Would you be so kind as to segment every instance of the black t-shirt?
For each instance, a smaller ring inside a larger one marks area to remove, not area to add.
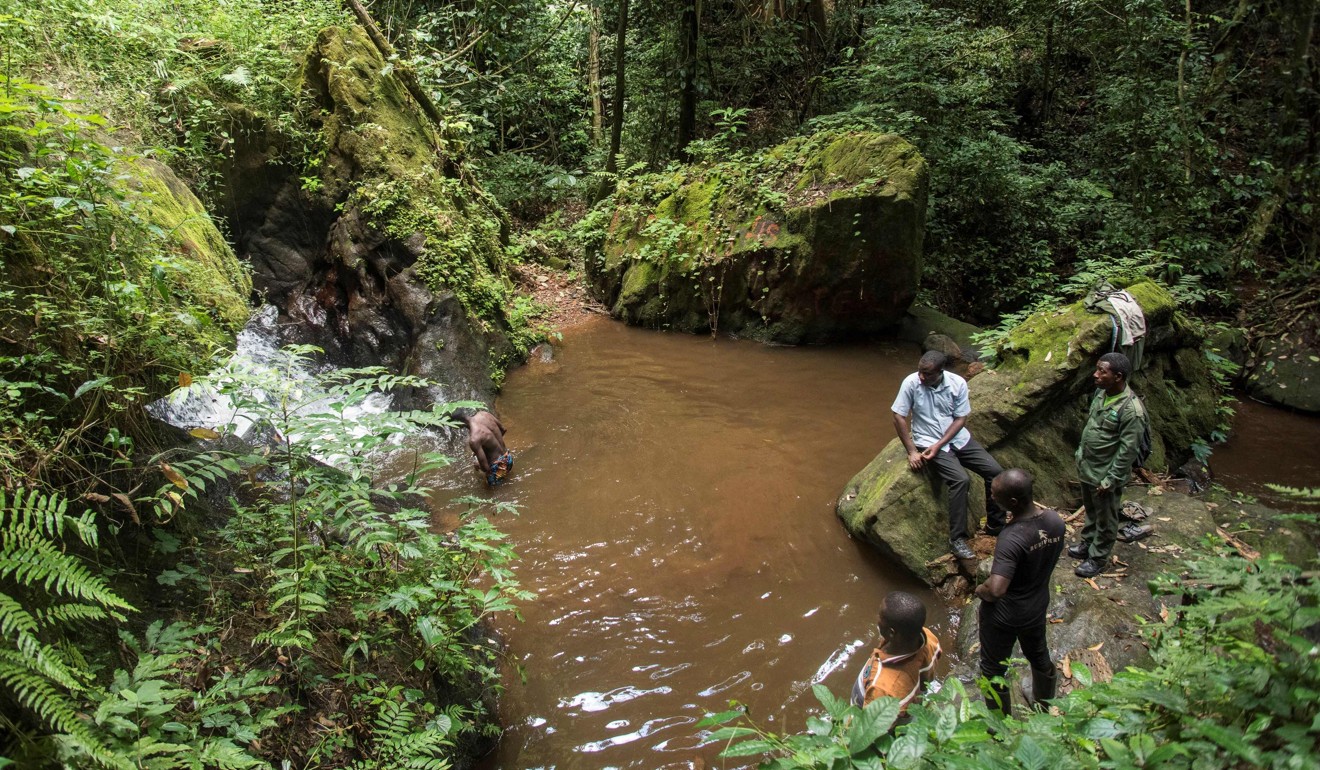
[[[992,616],[997,622],[1014,627],[1027,627],[1044,623],[1050,599],[1050,577],[1064,548],[1065,526],[1058,512],[1047,508],[1039,516],[1009,523],[998,536],[991,573],[1010,580],[1006,594],[994,603]]]

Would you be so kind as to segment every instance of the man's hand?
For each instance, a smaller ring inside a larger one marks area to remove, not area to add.
[[[1096,488],[1096,494],[1100,496],[1107,496],[1111,491],[1111,487],[1109,479],[1106,478],[1099,483]]]
[[[908,453],[908,460],[909,468],[914,471],[922,469],[925,459],[924,453],[914,449]]]
[[[931,446],[922,451],[921,455],[923,462],[933,460],[937,455],[940,450],[937,446]]]

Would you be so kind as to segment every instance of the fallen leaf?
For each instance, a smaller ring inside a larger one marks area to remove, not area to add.
[[[1064,622],[1062,618],[1051,618],[1047,621],[1051,624],[1060,624]]]
[[[1093,651],[1098,651],[1104,646],[1105,642],[1101,642],[1088,648],[1088,650]]]
[[[211,429],[203,427],[198,427],[189,430],[188,434],[195,438],[207,440],[217,440],[222,437],[219,433]]]
[[[189,372],[180,372],[178,376],[178,386],[181,388],[189,388],[193,381]]]
[[[187,479],[181,474],[175,470],[167,463],[161,463],[160,468],[163,475],[172,483],[181,489],[187,490],[189,486]]]
[[[111,497],[122,505],[126,509],[134,523],[140,525],[141,523],[135,508],[128,496],[122,493],[117,492],[111,494]]]
[[[1093,589],[1098,591],[1103,589],[1099,586],[1093,578],[1084,578],[1084,581],[1090,585]]]
[[[1167,621],[1169,614],[1168,607],[1162,604],[1161,603],[1160,608],[1159,616],[1162,620]]]
[[[109,502],[110,498],[108,496],[92,492],[88,492],[83,495],[83,498],[91,502],[100,503]]]
[[[1066,655],[1061,662],[1061,666],[1064,676],[1070,679],[1072,678],[1071,661],[1069,656]]]
[[[248,574],[253,572],[253,570],[249,568],[235,567],[233,570],[233,572],[241,574]]]
[[[1157,486],[1152,486],[1148,488],[1147,494],[1150,496],[1159,496],[1164,494],[1164,488]]]
[[[1157,520],[1164,522],[1168,522],[1172,520],[1170,517],[1157,517]]]
[[[1052,357],[1052,351],[1049,351],[1044,359],[1044,362],[1048,362],[1051,361]]]

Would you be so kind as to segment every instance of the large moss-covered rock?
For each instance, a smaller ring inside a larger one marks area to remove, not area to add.
[[[319,132],[319,144],[302,169],[280,164],[271,133],[260,131],[261,117],[236,107],[235,114],[248,127],[229,170],[231,210],[239,243],[253,264],[256,285],[281,311],[293,340],[319,344],[337,361],[355,365],[380,364],[439,380],[446,385],[438,397],[491,399],[500,369],[516,356],[516,337],[505,311],[511,288],[503,262],[505,221],[499,206],[463,170],[455,139],[425,116],[363,29],[356,27],[323,29],[307,57],[300,88],[316,111],[308,119]]]
[[[928,178],[925,161],[911,144],[891,134],[826,132],[774,147],[758,157],[626,180],[602,208],[611,216],[602,240],[586,260],[593,291],[620,318],[632,324],[694,332],[715,330],[776,342],[820,341],[855,333],[876,331],[897,324],[915,296],[920,274]]]
[[[1108,315],[1088,313],[1080,302],[1059,310],[1033,315],[1013,330],[999,349],[1000,365],[970,379],[971,432],[1006,467],[1024,467],[1036,477],[1036,499],[1061,508],[1070,508],[1076,500],[1074,456],[1088,400],[1095,390],[1091,376],[1096,358],[1109,349],[1111,328]],[[955,565],[940,559],[948,553],[945,487],[926,473],[909,471],[903,446],[895,439],[847,485],[837,505],[837,513],[850,533],[873,544],[934,586],[956,574]],[[1132,379],[1133,388],[1143,397],[1150,414],[1154,450],[1147,467],[1160,470],[1179,463],[1197,439],[1208,434],[1216,424],[1217,395],[1201,349],[1202,340],[1175,310],[1171,296],[1153,283],[1142,282],[1128,288],[1145,310],[1148,329],[1145,363]],[[974,484],[973,519],[980,508],[979,484]]]
[[[249,318],[252,283],[248,270],[243,266],[207,211],[189,187],[167,166],[154,160],[139,158],[129,163],[121,180],[133,205],[134,214],[162,233],[164,240],[176,257],[171,289],[182,299],[207,309],[218,324],[216,331],[220,336],[207,342],[227,344]]]

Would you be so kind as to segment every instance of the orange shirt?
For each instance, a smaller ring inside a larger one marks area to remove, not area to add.
[[[852,696],[852,704],[862,707],[880,697],[894,697],[899,699],[904,713],[909,703],[919,695],[923,682],[927,681],[934,666],[942,651],[938,640],[929,629],[923,628],[924,645],[909,654],[886,657],[880,648],[875,649],[860,673],[854,685]]]

